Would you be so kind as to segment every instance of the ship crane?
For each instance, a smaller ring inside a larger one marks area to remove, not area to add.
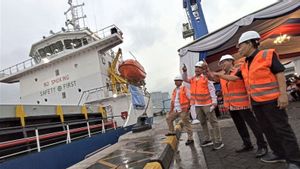
[[[208,33],[208,31],[204,16],[201,5],[201,0],[183,0],[183,8],[185,9],[188,20],[188,23],[183,23],[183,29],[182,34],[184,39],[191,37],[193,37],[193,40],[195,40],[199,38]],[[199,59],[200,60],[204,60],[206,57],[206,52],[200,52]]]
[[[122,50],[119,48],[114,59],[113,59],[112,63],[108,69],[109,76],[111,81],[112,90],[113,94],[115,94],[128,93],[127,81],[122,77],[121,77],[117,71],[116,67],[117,67],[118,60],[122,57]]]

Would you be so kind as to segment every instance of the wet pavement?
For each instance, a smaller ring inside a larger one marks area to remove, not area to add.
[[[242,153],[235,153],[235,150],[241,147],[242,143],[241,138],[240,138],[236,129],[232,122],[232,126],[228,126],[228,123],[226,126],[222,126],[221,130],[222,134],[223,141],[225,145],[223,149],[216,151],[212,151],[212,148],[210,147],[203,148],[204,156],[206,160],[207,167],[210,169],[285,169],[287,164],[283,163],[269,164],[261,162],[260,159],[255,158],[255,154],[256,150],[248,152]],[[298,143],[300,146],[300,102],[294,102],[289,105],[288,109],[289,121],[298,139]],[[256,141],[255,138],[251,130],[249,128],[249,132],[251,135],[251,140],[254,145]],[[221,120],[219,124],[224,125],[224,120]],[[196,134],[201,136],[201,131]],[[193,163],[190,164],[193,166]]]
[[[113,168],[118,169],[128,168],[133,169],[137,169],[144,168],[144,166],[152,161],[157,159],[161,160],[163,165],[169,166],[172,160],[176,150],[177,141],[176,136],[169,136],[168,139],[165,135],[167,132],[165,120],[165,117],[157,117],[154,122],[153,129],[138,133],[129,133],[124,135],[119,138],[119,142],[88,158],[75,165],[70,167],[72,169],[80,169],[84,168],[93,169],[109,169]]]
[[[180,139],[177,152],[174,156],[174,159],[170,167],[170,168],[179,169],[206,169],[206,163],[205,159],[203,155],[202,149],[200,146],[200,141],[198,136],[196,133],[198,132],[194,132],[194,142],[195,141],[193,145],[187,146],[185,144],[187,138],[186,134],[183,134]],[[194,130],[198,130],[199,128],[194,127]]]
[[[160,145],[164,137],[161,138],[159,137],[157,138],[145,138],[134,140],[125,144],[120,149],[113,152],[104,157],[97,161],[98,162],[94,164],[91,166],[87,168],[90,169],[101,169],[122,168],[129,168],[134,169],[143,168],[146,163],[148,162],[151,157],[159,152],[160,152],[163,147],[161,146]]]
[[[193,125],[194,136],[194,144],[189,146],[184,145],[188,135],[183,132],[179,140],[177,150],[172,153],[168,154],[171,158],[174,157],[169,168],[180,169],[260,169],[282,169],[286,168],[286,163],[268,164],[264,163],[255,157],[256,150],[244,153],[235,153],[236,149],[240,148],[242,141],[231,119],[231,118],[220,119],[220,125],[224,144],[225,144],[224,148],[213,152],[211,147],[200,148],[200,142],[202,134],[200,124]],[[108,148],[76,165],[71,167],[73,169],[85,168],[94,169],[108,169],[110,168],[121,169],[125,168],[136,169],[144,168],[149,161],[166,149],[164,141],[167,138],[163,135],[167,132],[167,127],[165,121],[165,116],[155,117],[153,129],[137,134],[129,134],[121,137],[119,143]],[[300,102],[295,102],[290,104],[288,109],[289,121],[298,139],[299,145],[300,131]],[[249,129],[253,145],[256,142],[253,133]]]

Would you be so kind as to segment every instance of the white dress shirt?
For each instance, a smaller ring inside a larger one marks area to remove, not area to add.
[[[181,112],[182,110],[181,109],[179,97],[180,92],[180,88],[176,88],[176,94],[174,102],[174,111],[177,112]]]

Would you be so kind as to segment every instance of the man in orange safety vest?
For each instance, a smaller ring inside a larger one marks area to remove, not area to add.
[[[236,152],[239,153],[250,151],[252,151],[254,147],[253,148],[248,130],[246,124],[249,126],[256,138],[257,142],[257,146],[258,148],[256,154],[256,158],[261,157],[267,154],[267,144],[264,138],[263,133],[260,126],[257,121],[257,120],[250,109],[250,105],[249,96],[247,93],[245,86],[244,81],[241,79],[234,81],[229,81],[215,77],[212,74],[208,68],[209,73],[215,81],[220,82],[222,90],[224,102],[224,106],[228,109],[239,134],[243,141],[243,145],[241,149],[237,149]],[[233,56],[229,55],[223,55],[219,61],[219,65],[222,69],[222,73],[229,75],[234,75],[239,69],[239,63],[235,64],[235,60]]]
[[[188,136],[188,138],[185,144],[188,145],[194,143],[192,129],[191,125],[189,121],[190,98],[190,92],[188,88],[183,85],[182,84],[183,80],[181,76],[180,74],[180,76],[176,76],[174,79],[176,87],[173,91],[171,99],[171,109],[166,119],[169,129],[169,133],[165,135],[167,136],[171,135],[175,135],[174,127],[173,123],[176,118],[180,117],[183,125],[186,129]]]
[[[187,69],[185,64],[182,69],[183,73],[183,80],[188,83],[190,83],[191,100],[190,104],[195,106],[197,117],[200,121],[200,123],[203,129],[204,140],[201,144],[202,147],[211,146],[209,145],[214,145],[213,150],[221,149],[224,145],[222,141],[221,133],[216,115],[214,110],[217,105],[217,98],[215,92],[215,88],[213,82],[208,80],[205,73],[207,65],[202,61],[200,61],[195,64],[195,74],[192,78],[188,79],[187,74]],[[213,129],[213,140],[211,139],[207,122],[207,118],[210,123]]]
[[[241,65],[241,70],[234,75],[227,75],[216,73],[219,77],[228,80],[234,80],[243,79],[248,93],[250,97],[252,108],[263,131],[273,152],[266,155],[261,158],[261,161],[268,163],[281,162],[287,161],[288,165],[288,169],[300,169],[300,152],[296,137],[288,121],[288,116],[285,109],[288,104],[288,99],[286,89],[286,81],[284,73],[284,66],[280,63],[279,58],[274,49],[259,50],[259,45],[260,35],[255,31],[248,31],[243,33],[239,39],[237,46],[239,50],[238,51],[241,56],[245,56],[245,63]]]

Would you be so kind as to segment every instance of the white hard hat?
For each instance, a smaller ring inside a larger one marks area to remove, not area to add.
[[[220,58],[219,63],[223,61],[223,60],[232,59],[230,60],[235,60],[233,56],[228,54],[226,55],[224,55]]]
[[[203,61],[198,61],[195,65],[195,67],[201,67],[205,66],[205,62]]]
[[[182,77],[183,76],[179,75],[175,77],[174,80],[175,81],[180,81],[178,80],[183,81]]]
[[[258,32],[254,31],[249,31],[245,32],[241,35],[239,39],[238,44],[240,44],[249,40],[254,39],[260,39],[260,36]]]

